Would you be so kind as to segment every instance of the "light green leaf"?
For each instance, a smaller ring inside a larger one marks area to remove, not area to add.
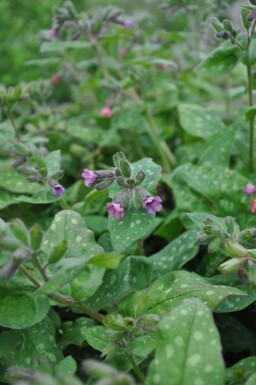
[[[145,335],[132,339],[128,347],[128,352],[142,358],[146,358],[155,348],[156,343],[155,338],[152,337],[148,335]]]
[[[95,349],[100,351],[101,352],[107,347],[108,343],[108,339],[106,333],[106,329],[102,326],[95,326],[83,330],[82,333],[86,339],[87,343]]]
[[[48,312],[50,307],[48,298],[44,296],[40,295],[36,295],[33,293],[27,292],[4,289],[0,289],[0,326],[15,329],[20,329],[27,328],[43,320],[46,316]]]
[[[56,151],[51,152],[45,157],[45,161],[47,170],[47,175],[50,176],[56,173],[60,170],[61,154],[60,150],[56,150]]]
[[[246,385],[255,385],[256,383],[256,372],[254,372],[249,378],[245,384]]]
[[[185,232],[177,238],[171,242],[161,250],[157,253],[148,258],[152,264],[153,270],[153,277],[155,278],[174,270],[176,270],[180,268],[197,255],[199,247],[196,243],[196,237],[198,232],[194,230],[190,230]]]
[[[123,299],[119,306],[122,313],[126,315],[134,316],[134,308],[142,294],[146,295],[149,299],[148,313],[154,313],[162,315],[168,312],[188,298],[195,297],[205,301],[212,310],[217,309],[219,304],[225,297],[234,296],[237,300],[238,303],[242,297],[248,297],[246,292],[227,286],[223,286],[211,285],[204,279],[197,274],[184,271],[176,271],[165,275],[155,281],[148,287],[142,291],[139,291],[129,297]],[[226,307],[222,312],[230,312]]]
[[[77,365],[75,359],[71,356],[67,356],[58,363],[55,369],[55,372],[58,374],[63,374],[68,373],[66,374],[74,375],[77,369]]]
[[[42,53],[47,52],[55,52],[53,51],[61,52],[66,50],[67,49],[78,49],[91,48],[92,44],[90,42],[75,40],[77,41],[57,41],[47,42],[43,42],[40,48],[40,52]]]
[[[227,126],[219,132],[210,137],[207,142],[209,142],[207,147],[201,155],[199,159],[199,164],[210,164],[215,166],[217,165],[229,167],[230,157],[232,153],[235,137],[236,130],[236,126]]]
[[[61,337],[59,343],[59,345],[62,350],[64,349],[69,345],[76,345],[81,346],[84,341],[85,337],[84,339],[83,331],[90,327],[94,325],[94,321],[90,319],[83,317],[79,318],[74,321],[69,321],[62,323],[61,328]]]
[[[225,74],[229,72],[237,65],[241,58],[242,54],[239,47],[233,45],[229,42],[225,42],[225,43],[218,47],[213,51],[197,66],[196,70],[208,75],[209,74],[215,77]]]
[[[45,318],[43,321],[25,330],[5,331],[0,334],[0,354],[1,358],[6,365],[9,366],[15,365],[16,366],[35,369],[40,365],[40,360],[45,359],[51,366],[55,366],[63,357],[62,352],[58,349],[55,338],[55,329],[53,323],[49,318]]]
[[[222,129],[226,128],[225,127],[224,123],[216,112],[204,109],[198,105],[185,103],[181,103],[178,108],[179,112],[179,117],[182,128],[191,135],[199,137],[206,139],[208,138]]]
[[[94,308],[99,309],[103,307],[114,303],[117,304],[121,299],[137,290],[140,290],[146,287],[149,283],[151,275],[151,265],[149,259],[145,257],[126,257],[121,263],[117,270],[107,270],[104,276],[102,285],[98,289],[94,295],[87,301],[88,305]]]
[[[95,256],[90,259],[89,263],[94,265],[97,266],[106,268],[111,269],[116,269],[119,265],[123,257],[124,256],[116,253],[103,253],[105,254],[100,254]]]
[[[128,129],[133,128],[138,126],[141,120],[141,117],[140,112],[138,109],[134,109],[130,108],[130,109],[120,111],[114,115],[111,121],[111,124],[112,128],[119,129]]]
[[[146,380],[146,385],[189,385],[193,384],[198,385],[224,385],[224,364],[221,352],[221,345],[219,335],[209,308],[203,303],[197,299],[190,299],[174,309],[170,315],[165,316],[159,324],[156,342],[156,349],[155,358],[150,365]]]

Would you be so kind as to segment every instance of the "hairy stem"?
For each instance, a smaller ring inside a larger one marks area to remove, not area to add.
[[[133,355],[128,353],[127,352],[127,356],[133,368],[133,370],[136,375],[141,382],[144,383],[145,379],[145,377],[143,373],[138,365],[134,359]]]
[[[143,241],[141,238],[137,240],[137,246],[138,252],[140,256],[144,256],[145,252],[144,251]]]
[[[66,296],[61,294],[57,292],[53,294],[49,294],[48,296],[58,302],[63,304],[69,308],[71,309],[75,309],[83,311],[86,315],[102,324],[104,316],[93,309],[77,301],[71,297]],[[41,287],[41,283],[35,278],[27,268],[22,265],[21,267],[20,265],[20,271],[33,283],[35,287],[39,288]]]

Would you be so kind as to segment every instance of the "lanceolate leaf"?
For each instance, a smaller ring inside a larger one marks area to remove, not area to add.
[[[193,384],[202,385],[224,385],[224,364],[221,352],[221,347],[219,335],[209,308],[202,302],[196,299],[190,299],[174,309],[171,314],[165,316],[159,324],[156,342],[156,350],[155,357],[150,365],[145,385],[189,385]]]

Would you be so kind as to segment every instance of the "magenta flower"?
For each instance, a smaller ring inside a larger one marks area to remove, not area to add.
[[[108,214],[113,216],[114,218],[118,220],[124,217],[125,213],[123,208],[122,207],[120,203],[109,203],[111,202],[107,203],[108,213]]]
[[[104,107],[101,111],[101,113],[104,117],[109,118],[113,117],[112,116],[112,109],[109,107]]]
[[[83,169],[83,171],[81,175],[81,176],[84,180],[84,183],[86,187],[88,187],[92,185],[96,180],[98,176],[96,173],[88,169]]]
[[[147,196],[144,201],[144,208],[147,210],[149,214],[154,214],[157,212],[161,211],[162,207],[162,201],[160,197],[158,196]]]
[[[54,184],[52,188],[52,191],[53,195],[58,196],[63,196],[65,191],[65,188],[60,184]]]
[[[129,30],[130,29],[131,29],[134,24],[134,21],[130,20],[124,20],[122,24],[123,24],[124,28]]]
[[[249,196],[255,193],[256,193],[256,188],[253,184],[249,183],[250,184],[245,185],[243,189],[243,192],[247,195]]]

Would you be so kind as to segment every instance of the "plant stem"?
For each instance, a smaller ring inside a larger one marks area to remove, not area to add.
[[[138,365],[134,359],[133,355],[128,353],[127,352],[127,356],[133,368],[133,370],[136,375],[141,382],[144,383],[145,379],[145,377],[143,373]]]
[[[13,116],[11,108],[10,107],[7,111],[7,114],[12,126],[14,130],[16,139],[19,139],[19,132],[15,122],[15,120]]]
[[[77,309],[83,311],[86,315],[102,324],[104,316],[93,309],[77,301],[71,297],[66,296],[61,294],[57,292],[53,294],[49,294],[48,296],[56,301],[65,305],[69,308],[72,309]],[[41,287],[41,283],[35,278],[25,266],[21,265],[19,268],[22,273],[33,283],[35,287],[39,288]]]
[[[70,210],[70,209],[66,202],[62,197],[59,201],[60,207],[65,210]]]
[[[46,281],[48,280],[48,277],[43,266],[41,264],[38,258],[36,257],[34,257],[34,260],[37,267],[41,275],[45,282]]]
[[[248,102],[250,109],[253,105],[253,80],[251,63],[250,58],[250,49],[252,37],[253,34],[256,26],[256,19],[255,19],[252,25],[250,32],[248,30],[248,37],[246,50],[247,54],[246,61],[247,72],[248,92]],[[252,172],[254,171],[254,116],[253,114],[251,118],[250,116],[249,125],[249,171]]]
[[[137,240],[137,244],[138,252],[140,256],[144,256],[145,252],[144,251],[143,241],[141,238]]]

